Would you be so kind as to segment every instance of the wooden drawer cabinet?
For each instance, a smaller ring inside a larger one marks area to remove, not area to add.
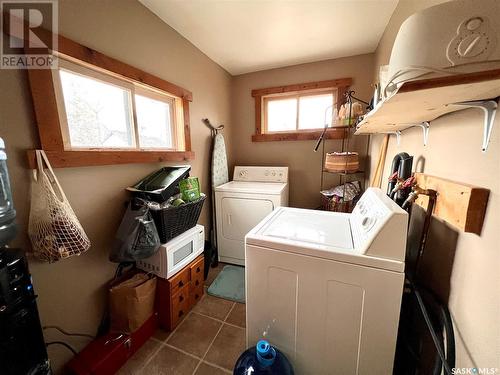
[[[195,287],[192,285],[189,287],[191,288],[189,296],[190,298],[189,304],[190,302],[190,308],[191,308],[200,300],[203,295],[204,291],[204,287],[203,283],[197,287]]]
[[[184,287],[175,294],[172,295],[172,299],[171,302],[173,307],[179,306],[185,304],[188,300],[189,302],[190,290],[189,291],[190,286],[188,284],[187,287]]]
[[[180,271],[169,279],[167,280],[169,284],[171,294],[175,294],[181,290],[181,289],[189,284],[190,278],[190,268],[186,267]]]
[[[204,279],[204,260],[205,259],[201,258],[190,267],[191,283],[192,287],[198,287],[203,285]]]
[[[204,257],[201,255],[169,279],[164,279],[158,278],[157,283],[156,308],[158,312],[160,326],[164,329],[170,331],[174,329],[187,314],[190,310],[201,298],[204,292]]]
[[[172,307],[171,322],[172,329],[181,321],[190,309],[190,301],[189,284],[180,290],[177,294],[173,295],[172,302]]]
[[[203,280],[204,270],[204,258],[202,257],[197,257],[199,258],[195,259],[189,267],[190,268],[191,278],[200,277],[200,275]]]

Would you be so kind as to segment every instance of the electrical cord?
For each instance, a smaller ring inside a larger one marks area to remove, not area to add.
[[[389,91],[394,91],[397,85],[406,82],[411,81],[431,73],[441,73],[451,75],[455,75],[462,74],[462,72],[456,71],[452,71],[430,67],[422,66],[409,66],[399,70],[391,76],[384,88],[383,93],[384,99],[389,96],[388,91],[389,87],[392,89]],[[404,79],[396,83],[393,82],[399,77],[403,75],[413,71],[421,71],[422,73],[418,75],[408,79]]]
[[[89,338],[94,339],[95,337],[89,334],[79,333],[71,333],[57,326],[53,325],[43,326],[43,330],[50,329],[55,329],[67,336],[88,337],[86,338]]]
[[[50,342],[46,343],[46,347],[50,346],[51,345],[60,345],[65,347],[72,352],[75,356],[78,354],[76,350],[68,344],[64,342],[60,341],[52,341],[54,342]]]
[[[437,335],[433,328],[432,323],[420,293],[416,286],[412,282],[413,291],[416,297],[422,313],[424,319],[427,325],[438,354],[441,360],[446,374],[452,375],[452,371],[446,358],[442,348],[441,344]]]
[[[450,368],[455,368],[455,340],[451,317],[450,313],[446,306],[440,304],[438,307],[439,309],[439,314],[438,318],[442,327],[444,328],[445,340],[442,340],[442,348],[446,347],[446,357],[446,361]],[[436,363],[434,374],[439,375],[441,374],[442,365],[441,361],[437,360]],[[446,341],[446,346],[444,344]]]

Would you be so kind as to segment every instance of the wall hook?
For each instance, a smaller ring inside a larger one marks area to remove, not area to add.
[[[470,101],[455,103],[453,105],[466,107],[473,108],[479,108],[483,110],[484,114],[484,126],[483,131],[482,152],[486,152],[490,140],[496,114],[498,106],[498,98],[494,100],[493,99],[487,100]]]

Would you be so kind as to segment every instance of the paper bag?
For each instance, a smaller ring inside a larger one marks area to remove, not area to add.
[[[138,329],[154,312],[154,306],[156,287],[156,278],[143,273],[137,273],[130,278],[118,284],[110,289],[110,308],[111,330],[117,332],[131,333]]]

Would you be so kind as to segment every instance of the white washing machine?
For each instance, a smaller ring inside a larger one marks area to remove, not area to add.
[[[219,261],[241,265],[245,265],[245,250],[244,239],[246,234],[278,206],[288,206],[288,167],[235,166],[234,170],[233,181],[226,183],[215,188],[217,243]]]
[[[269,215],[246,236],[246,281],[247,347],[252,346],[264,336],[274,345],[285,353],[293,365],[296,374],[326,374],[330,375],[373,374],[388,375],[392,373],[404,277],[404,263],[408,215],[379,189],[370,188],[363,195],[351,214],[289,208],[279,208]]]

